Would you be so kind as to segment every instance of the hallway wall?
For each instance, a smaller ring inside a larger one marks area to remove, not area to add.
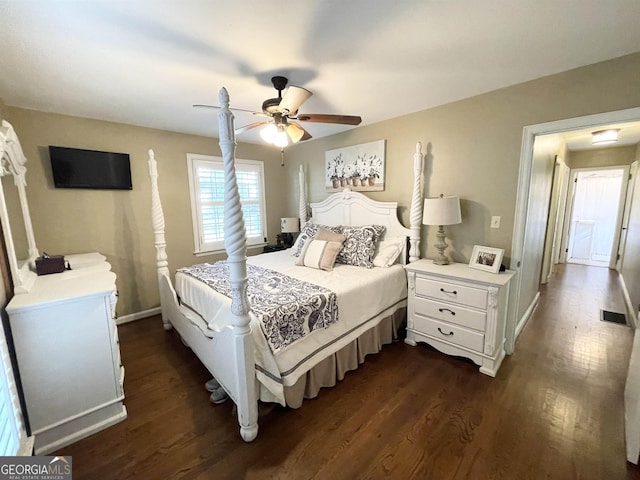
[[[640,183],[637,174],[634,179],[633,198],[631,205],[625,252],[621,270],[622,280],[628,293],[632,308],[635,323],[637,324],[638,311],[640,310]],[[640,143],[635,148],[635,160],[640,161]]]
[[[635,145],[628,146],[601,148],[589,150],[580,150],[572,152],[572,156],[567,164],[571,169],[580,168],[605,167],[611,166],[629,165],[634,161],[636,149]]]

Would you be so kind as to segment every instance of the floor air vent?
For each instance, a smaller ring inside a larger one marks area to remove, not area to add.
[[[626,315],[622,313],[614,312],[605,310],[601,310],[601,321],[616,323],[624,325],[627,325],[626,319]]]

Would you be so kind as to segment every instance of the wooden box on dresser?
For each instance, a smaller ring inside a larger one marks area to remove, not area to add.
[[[491,376],[495,376],[505,355],[504,349],[507,305],[509,294],[509,283],[515,272],[511,271],[492,273],[470,268],[467,264],[455,263],[447,265],[436,265],[430,260],[423,259],[405,266],[407,271],[409,288],[407,332],[406,343],[415,346],[417,342],[424,342],[447,354],[469,358],[480,367],[481,372]]]
[[[118,335],[115,319],[115,308],[117,297],[115,281],[116,277],[105,257],[97,253],[65,256],[73,270],[55,274],[38,276],[29,292],[14,296],[6,308],[8,314],[25,401],[31,434],[35,436],[35,454],[46,454],[103,429],[126,418],[127,414],[124,404],[124,368],[121,364]]]

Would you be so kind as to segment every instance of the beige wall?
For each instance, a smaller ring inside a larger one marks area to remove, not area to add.
[[[301,143],[288,149],[285,169],[280,168],[279,152],[275,149],[256,145],[238,145],[237,157],[266,159],[267,200],[269,237],[272,242],[281,216],[298,216],[297,175],[299,164],[305,165],[309,201],[318,201],[328,196],[324,189],[324,150],[386,138],[386,190],[370,194],[374,199],[399,201],[402,220],[407,226],[413,181],[412,162],[416,141],[421,141],[427,154],[424,185],[425,197],[441,193],[461,195],[463,224],[447,227],[453,260],[467,262],[474,244],[504,248],[508,265],[511,246],[523,126],[589,114],[640,106],[640,90],[636,88],[640,65],[639,53],[529,82],[446,105],[363,127],[330,137]],[[5,114],[14,125],[29,159],[28,192],[38,248],[51,253],[70,253],[96,250],[105,253],[117,273],[121,299],[117,309],[120,315],[141,311],[158,305],[155,277],[155,255],[149,215],[149,189],[146,168],[147,148],[154,147],[159,164],[160,186],[167,221],[167,238],[170,269],[214,258],[192,256],[193,242],[185,155],[189,152],[219,155],[216,140],[200,137],[6,107]],[[49,144],[127,152],[131,154],[134,188],[132,192],[53,189],[47,150]],[[435,230],[423,226],[422,256],[434,255]],[[489,229],[491,215],[502,216],[501,229]]]
[[[573,151],[568,166],[573,169],[578,168],[605,167],[609,166],[630,165],[634,160],[635,156],[636,146],[623,146],[619,147],[602,148],[590,150]]]
[[[167,252],[171,271],[180,266],[217,259],[221,256],[197,257],[193,255],[193,237],[186,157],[187,153],[221,155],[216,139],[208,138],[8,107],[6,113],[20,139],[27,159],[27,190],[36,241],[40,252],[67,254],[94,251],[104,253],[118,277],[117,284],[120,294],[117,311],[120,316],[142,311],[159,305],[150,210],[150,185],[147,172],[147,149],[153,148],[158,162],[160,191],[166,219]],[[48,150],[50,145],[130,153],[133,191],[58,189],[53,187]],[[283,178],[279,152],[263,146],[242,144],[237,147],[237,158],[264,159],[267,195],[267,216],[269,237],[272,242],[279,231],[279,219],[284,212],[287,192]]]
[[[6,107],[1,98],[0,101],[0,121],[6,118],[5,114],[6,116],[5,110],[6,112]]]
[[[504,248],[506,256],[510,256],[523,126],[586,115],[640,106],[640,89],[636,88],[640,71],[640,53],[535,80],[428,110],[359,128],[337,135],[300,144],[290,149],[287,165],[288,183],[294,186],[298,165],[303,164],[307,170],[310,201],[319,201],[327,195],[324,191],[324,150],[382,139],[387,139],[386,162],[386,191],[370,195],[378,200],[397,200],[403,208],[402,221],[408,226],[412,181],[412,157],[416,142],[420,140],[430,153],[425,168],[425,197],[441,193],[461,195],[463,224],[447,227],[454,260],[466,262],[475,244]],[[435,229],[423,227],[423,235],[428,232],[427,242],[422,242],[422,255],[432,256],[435,252]],[[489,229],[491,215],[502,216],[501,229]],[[287,213],[294,214],[297,210],[297,197],[290,196]],[[376,101],[394,101],[390,98]]]

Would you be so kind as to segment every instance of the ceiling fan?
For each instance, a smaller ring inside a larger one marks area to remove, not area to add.
[[[298,111],[300,107],[312,94],[309,90],[293,85],[289,86],[283,97],[281,92],[287,87],[288,79],[282,76],[275,76],[270,79],[274,87],[278,92],[278,97],[268,99],[263,102],[261,112],[253,112],[248,110],[234,109],[256,115],[270,117],[269,120],[251,123],[235,130],[236,135],[260,126],[267,125],[260,132],[262,138],[267,142],[282,148],[288,145],[290,138],[293,143],[313,138],[299,123],[292,121],[354,125],[358,125],[362,122],[361,116],[321,114],[302,114]],[[193,107],[220,108],[209,105],[197,104]]]

